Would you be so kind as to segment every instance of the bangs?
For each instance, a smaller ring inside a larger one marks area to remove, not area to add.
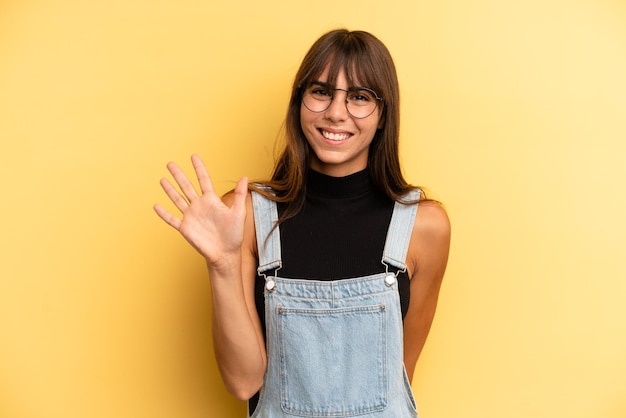
[[[339,75],[343,70],[349,87],[365,87],[373,90],[381,96],[384,101],[386,90],[384,87],[384,83],[380,81],[381,76],[380,65],[376,71],[377,65],[372,59],[372,54],[368,51],[366,46],[357,42],[347,42],[339,45],[335,45],[335,49],[326,51],[325,57],[320,57],[319,64],[314,66],[302,84],[307,85],[312,82],[318,81],[321,74],[328,68],[328,77],[326,81],[330,85],[335,86]]]

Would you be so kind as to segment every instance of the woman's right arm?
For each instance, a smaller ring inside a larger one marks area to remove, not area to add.
[[[180,191],[164,178],[161,182],[163,189],[182,214],[180,219],[159,205],[153,207],[161,219],[174,228],[206,259],[211,283],[213,303],[212,315],[214,348],[219,369],[226,387],[236,397],[243,400],[249,399],[261,387],[266,365],[266,356],[261,327],[254,301],[254,284],[256,273],[255,237],[251,198],[247,189],[247,179],[243,178],[237,184],[234,191],[222,200],[215,192],[206,168],[198,156],[191,157],[201,190],[199,194],[179,167],[172,163],[167,166],[179,187]]]
[[[262,386],[266,365],[266,354],[263,333],[255,302],[255,286],[257,262],[255,233],[251,198],[249,194],[246,200],[247,215],[245,223],[243,243],[241,247],[239,269],[237,269],[237,263],[233,263],[233,275],[214,268],[208,263],[213,299],[213,336],[215,353],[220,372],[228,390],[239,399],[248,401]],[[224,197],[224,202],[229,205],[234,196],[230,194]],[[231,280],[232,276],[236,278],[238,273],[239,280]]]

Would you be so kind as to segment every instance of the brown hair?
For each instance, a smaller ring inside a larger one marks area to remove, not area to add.
[[[311,81],[317,81],[317,77],[329,66],[328,83],[333,86],[339,73],[343,70],[350,85],[355,85],[356,81],[376,91],[383,98],[383,108],[381,116],[381,123],[370,145],[368,165],[373,183],[390,198],[396,201],[401,201],[404,194],[415,188],[407,183],[402,174],[398,155],[399,135],[399,89],[396,70],[390,53],[381,41],[368,32],[340,29],[329,32],[320,37],[312,46],[304,58],[294,80],[285,123],[285,147],[275,165],[271,180],[259,183],[271,187],[275,194],[273,196],[253,186],[251,187],[272,199],[287,204],[281,215],[280,221],[286,220],[299,212],[304,202],[311,149],[302,130],[300,122],[300,113],[303,90]]]

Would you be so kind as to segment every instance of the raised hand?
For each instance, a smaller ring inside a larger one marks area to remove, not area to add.
[[[159,204],[155,205],[154,209],[158,216],[175,229],[202,255],[206,258],[208,263],[216,268],[232,259],[239,256],[244,234],[244,225],[246,214],[247,178],[240,179],[235,187],[232,207],[227,206],[215,192],[209,175],[204,164],[198,155],[193,155],[191,159],[200,187],[200,195],[183,171],[174,163],[169,163],[167,167],[181,191],[174,187],[167,179],[163,178],[160,183],[164,191],[181,213],[181,218],[172,214]]]

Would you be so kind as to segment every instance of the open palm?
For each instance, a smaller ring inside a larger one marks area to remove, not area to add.
[[[182,214],[180,218],[172,214],[159,204],[155,205],[154,209],[160,218],[180,232],[183,237],[202,255],[206,258],[208,263],[216,266],[231,256],[236,255],[240,250],[243,239],[246,213],[247,178],[240,179],[235,188],[232,207],[227,206],[215,192],[212,182],[205,166],[199,156],[193,154],[192,162],[200,187],[200,194],[181,169],[174,163],[170,163],[166,166],[180,189],[175,188],[165,177],[160,184],[170,199]]]

